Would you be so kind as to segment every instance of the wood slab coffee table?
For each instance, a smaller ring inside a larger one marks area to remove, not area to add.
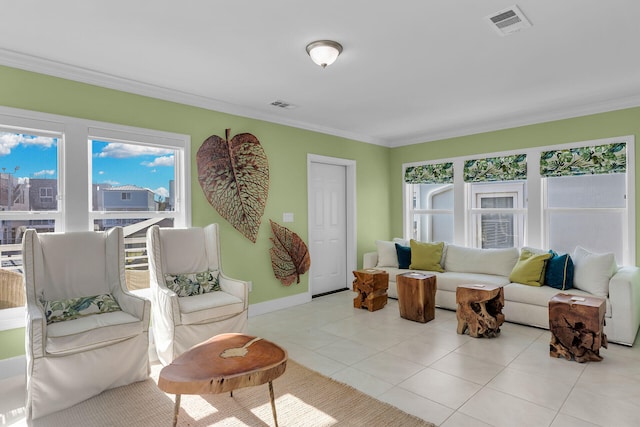
[[[158,386],[162,391],[176,395],[173,426],[176,426],[180,404],[180,395],[185,394],[215,394],[229,391],[233,397],[232,391],[239,388],[261,385],[268,382],[272,410],[276,427],[278,426],[272,382],[285,372],[288,355],[286,350],[265,339],[236,333],[229,333],[216,336],[191,348],[162,369],[159,375]]]

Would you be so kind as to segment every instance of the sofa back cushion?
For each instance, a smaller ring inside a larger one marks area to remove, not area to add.
[[[508,277],[519,258],[519,252],[517,248],[494,249],[486,249],[470,248],[454,245],[447,245],[445,260],[445,270],[457,272],[489,274],[504,276]]]

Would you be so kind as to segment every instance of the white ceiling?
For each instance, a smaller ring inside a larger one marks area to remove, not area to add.
[[[55,0],[1,1],[0,64],[302,128],[391,147],[640,105],[640,23],[640,1],[634,0],[458,0],[186,0]],[[517,4],[534,26],[503,38],[486,22],[487,15]],[[323,70],[309,59],[304,46],[317,39],[333,39],[345,46],[337,62]],[[278,99],[297,105],[296,109],[282,109],[268,105]]]

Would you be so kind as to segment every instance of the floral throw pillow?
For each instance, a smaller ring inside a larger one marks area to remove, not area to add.
[[[118,311],[122,311],[117,302],[111,294],[103,294],[94,296],[82,297],[61,300],[41,301],[44,307],[47,323],[48,324],[74,319],[81,317],[90,315]]]
[[[165,283],[168,288],[176,293],[180,297],[191,296],[221,290],[219,283],[219,272],[215,270],[196,273],[174,274],[165,274]]]

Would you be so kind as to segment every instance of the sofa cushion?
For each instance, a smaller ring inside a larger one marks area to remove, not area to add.
[[[395,246],[395,243],[390,241],[376,240],[376,244],[378,256],[378,260],[377,267],[398,267],[398,259]]]
[[[508,277],[512,270],[518,260],[519,252],[517,248],[495,249],[486,249],[470,248],[454,245],[447,245],[444,268],[447,271],[469,273],[491,274]]]
[[[521,283],[526,285],[539,287],[543,285],[545,274],[545,265],[547,260],[552,257],[552,254],[546,253],[536,254],[526,249],[522,249],[520,256],[509,277],[509,279],[513,282]]]
[[[571,257],[567,254],[559,255],[554,251],[550,251],[552,257],[547,261],[547,265],[545,273],[545,285],[562,290],[567,290],[573,287],[574,266]]]
[[[617,270],[617,266],[615,262],[615,258],[613,253],[606,253],[602,254],[592,253],[577,245],[573,254],[574,270],[574,287],[588,292],[596,296],[607,297],[609,292],[609,282],[611,278]]]
[[[456,292],[456,286],[468,284],[481,284],[503,286],[509,283],[508,277],[484,274],[472,273],[466,273],[450,272],[448,271],[443,273],[437,273],[436,276],[437,290],[444,290],[452,292]]]
[[[410,240],[411,256],[411,262],[410,269],[443,272],[444,270],[440,264],[444,246],[444,242],[433,243],[419,242],[412,239]]]
[[[559,293],[560,293],[557,289],[545,286],[539,287],[534,287],[518,283],[510,283],[504,287],[504,294],[505,302],[514,302],[544,307],[548,307],[548,303],[551,298]],[[583,296],[589,296],[590,294],[584,291],[578,290],[574,288],[568,293],[572,295]],[[610,301],[607,297],[606,302],[606,317],[611,317],[611,306]]]
[[[401,269],[409,269],[411,262],[411,250],[410,246],[404,246],[395,242],[398,263],[397,267]]]

